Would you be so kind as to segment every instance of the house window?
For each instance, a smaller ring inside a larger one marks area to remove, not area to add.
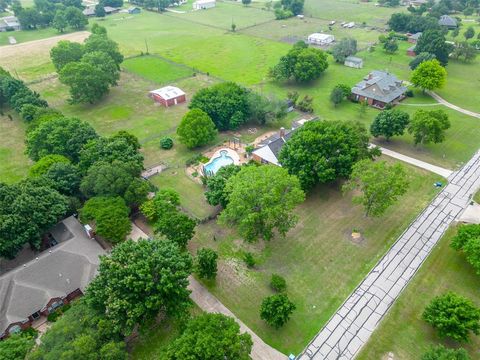
[[[11,327],[10,327],[8,331],[10,335],[11,334],[15,334],[20,332],[21,331],[21,327],[19,325],[15,325]]]
[[[39,311],[38,311],[34,313],[30,316],[35,320],[37,319],[40,318],[41,315]]]

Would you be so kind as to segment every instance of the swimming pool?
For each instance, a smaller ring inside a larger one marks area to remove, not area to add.
[[[206,176],[213,175],[222,167],[229,165],[234,164],[234,159],[230,156],[229,155],[227,150],[222,150],[219,152],[219,156],[216,157],[211,159],[208,163],[204,165],[203,170],[203,171]]]

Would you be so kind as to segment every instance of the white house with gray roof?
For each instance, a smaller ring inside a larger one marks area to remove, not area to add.
[[[405,97],[405,93],[408,89],[402,84],[404,83],[394,75],[388,72],[375,70],[370,73],[361,81],[352,88],[352,99],[359,102],[366,101],[371,106],[382,109],[388,104],[390,105],[394,105]]]
[[[5,338],[10,334],[28,328],[36,320],[49,314],[59,307],[82,295],[85,289],[96,274],[99,263],[99,256],[106,253],[96,240],[90,238],[81,223],[75,217],[69,217],[58,224],[51,231],[54,246],[38,254],[34,254],[24,263],[19,265],[12,269],[8,268],[8,261],[4,261],[0,275],[0,339]]]
[[[438,24],[449,29],[452,29],[457,28],[458,24],[456,19],[448,15],[442,15],[438,21]]]

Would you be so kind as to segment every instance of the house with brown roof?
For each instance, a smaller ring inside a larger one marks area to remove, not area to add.
[[[366,101],[370,106],[382,109],[388,104],[390,105],[394,105],[398,102],[404,99],[407,88],[403,86],[403,82],[394,75],[388,72],[375,70],[370,73],[361,81],[352,88],[352,94],[351,96],[352,100],[360,102]]]
[[[99,263],[99,256],[105,254],[104,249],[93,239],[89,237],[84,227],[73,215],[58,224],[51,230],[51,247],[38,254],[32,253],[23,255],[22,261],[2,261],[0,269],[0,339],[29,327],[35,322],[48,315],[63,305],[82,295],[85,289],[96,274]]]

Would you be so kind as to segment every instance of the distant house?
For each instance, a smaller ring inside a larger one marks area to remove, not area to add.
[[[404,2],[406,6],[411,6],[415,8],[419,7],[425,4],[426,5],[428,1],[429,0],[408,0]]]
[[[104,10],[107,15],[116,13],[120,11],[120,8],[110,7],[111,6],[106,6],[105,5]]]
[[[141,8],[137,7],[129,7],[128,9],[128,13],[131,14],[139,14],[141,12]]]
[[[258,163],[267,164],[271,164],[281,166],[278,160],[279,155],[281,150],[285,143],[289,140],[296,130],[302,126],[307,122],[312,120],[302,119],[294,122],[291,129],[287,130],[283,127],[276,133],[263,140],[258,144],[256,148],[252,153],[252,159]]]
[[[150,91],[149,95],[152,99],[166,107],[168,107],[182,103],[186,101],[186,94],[180,89],[176,87],[172,86],[167,86],[156,90]]]
[[[351,28],[355,27],[355,22],[350,22],[342,24],[342,27],[347,28]]]
[[[198,0],[194,2],[193,3],[193,9],[195,10],[199,10],[213,8],[216,6],[216,0]]]
[[[69,217],[61,222],[51,230],[51,247],[39,254],[35,254],[29,249],[25,249],[28,253],[20,255],[15,260],[2,261],[0,269],[0,340],[11,334],[28,328],[37,320],[48,315],[53,312],[59,307],[82,295],[85,289],[96,274],[99,263],[99,256],[106,253],[97,242],[89,237],[83,227],[75,217]]]
[[[0,18],[0,32],[21,30],[21,26],[18,20],[15,16],[8,16],[6,17]]]
[[[417,55],[415,49],[416,49],[416,45],[409,47],[406,52],[407,55],[413,57],[415,57]]]
[[[457,28],[458,24],[456,19],[448,15],[442,15],[438,21],[438,24],[449,29],[452,29]]]
[[[414,44],[416,44],[417,43],[419,39],[422,34],[422,32],[416,32],[418,33],[408,35],[408,42]]]
[[[345,66],[358,69],[363,68],[363,59],[357,57],[351,56],[349,56],[345,59],[344,64]]]
[[[95,16],[95,8],[93,7],[89,7],[85,8],[82,12],[85,16],[90,17]]]
[[[309,35],[307,39],[308,43],[314,45],[327,45],[333,43],[335,39],[333,35],[329,34],[318,33],[314,33],[310,35]]]
[[[352,88],[352,99],[356,101],[367,101],[368,105],[382,109],[388,104],[393,105],[404,98],[407,88],[403,86],[402,81],[392,74],[384,71],[372,71],[360,82]]]

